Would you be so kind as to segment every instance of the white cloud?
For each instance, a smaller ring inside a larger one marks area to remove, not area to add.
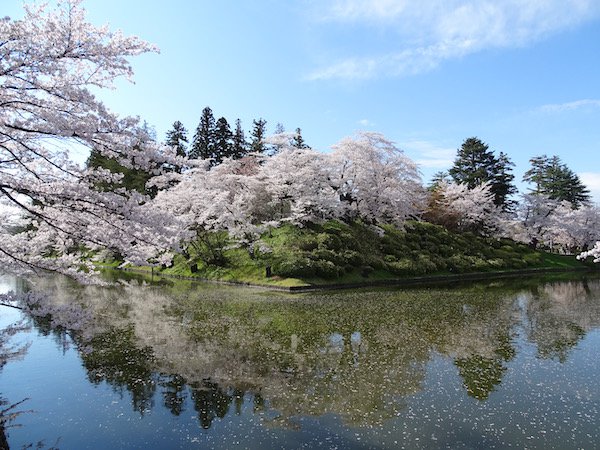
[[[583,99],[580,100],[558,104],[549,104],[541,106],[538,111],[545,113],[559,113],[572,111],[584,108],[600,108],[600,100],[594,99]]]
[[[452,166],[456,153],[456,149],[444,147],[427,141],[417,140],[405,142],[399,145],[420,167],[432,169],[447,169]]]
[[[366,119],[362,119],[357,122],[360,125],[364,127],[371,127],[375,125],[375,124],[368,119],[364,118]]]
[[[313,80],[340,78],[345,79],[365,79],[382,75],[389,76],[409,75],[431,70],[444,61],[492,48],[508,48],[526,45],[563,30],[600,17],[600,2],[593,0],[425,0],[421,1],[399,0],[333,0],[324,11],[320,5],[320,21],[333,22],[351,26],[364,25],[393,32],[392,37],[386,33],[385,38],[397,40],[396,51],[381,54],[374,50],[367,56],[356,56],[345,58],[312,72],[307,78]]]
[[[590,172],[583,172],[578,174],[583,184],[589,189],[592,196],[594,202],[600,204],[600,173]]]

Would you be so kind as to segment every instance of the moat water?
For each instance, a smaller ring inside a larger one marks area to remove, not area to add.
[[[0,307],[0,329],[19,324],[13,334],[4,333],[4,350],[21,353],[0,365],[0,396],[4,419],[0,431],[10,448],[115,449],[226,448],[595,448],[600,441],[600,279],[583,277],[558,281],[531,279],[477,283],[445,287],[343,291],[292,295],[248,289],[180,282],[145,283],[132,278],[116,287],[83,287],[59,276],[27,282],[6,276],[0,278],[0,292],[46,291],[55,304],[77,304],[87,311],[89,321],[84,331],[65,328],[50,317],[33,317],[15,308]]]

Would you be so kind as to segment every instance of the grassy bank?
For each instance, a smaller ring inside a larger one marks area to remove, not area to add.
[[[382,230],[359,223],[349,224],[332,221],[324,224],[300,228],[289,224],[272,230],[251,248],[225,247],[219,265],[202,262],[207,251],[190,250],[188,255],[176,255],[173,266],[166,268],[145,268],[160,274],[285,287],[332,284],[378,283],[384,281],[419,277],[543,269],[582,269],[592,264],[579,261],[574,257],[552,254],[536,250],[507,239],[482,238],[469,233],[460,234],[450,232],[442,227],[422,222],[408,222],[402,231],[388,225]]]

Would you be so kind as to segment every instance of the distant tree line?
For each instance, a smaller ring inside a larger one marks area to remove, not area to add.
[[[201,159],[210,161],[211,166],[219,165],[226,159],[239,159],[251,153],[273,154],[278,151],[277,146],[265,144],[265,139],[267,135],[267,121],[262,118],[253,120],[249,138],[247,138],[239,118],[235,120],[235,125],[233,131],[226,117],[215,119],[212,109],[207,106],[202,111],[199,123],[196,128],[191,143],[189,141],[188,132],[180,121],[175,121],[166,136],[166,144],[175,148],[178,156],[186,156],[191,159]],[[293,138],[293,145],[298,148],[307,148],[300,128],[296,128]],[[277,123],[273,134],[283,134],[286,130],[281,123]]]

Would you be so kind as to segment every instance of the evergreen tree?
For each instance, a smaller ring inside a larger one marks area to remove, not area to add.
[[[232,140],[233,136],[229,124],[225,118],[223,116],[217,120],[215,130],[214,154],[215,164],[220,164],[224,159],[233,157],[233,145]]]
[[[105,156],[98,149],[92,149],[86,162],[86,166],[91,169],[98,168],[106,169],[113,173],[123,174],[123,176],[120,181],[112,183],[104,181],[93,182],[96,190],[104,192],[108,192],[123,188],[132,191],[134,190],[140,193],[153,196],[157,193],[155,189],[147,190],[145,185],[152,175],[144,170],[126,167],[119,163],[116,159]]]
[[[240,119],[236,119],[236,125],[235,130],[232,137],[232,158],[237,159],[241,158],[247,154],[248,150],[248,145],[246,141],[244,132],[242,128]]]
[[[546,155],[542,155],[529,159],[532,166],[524,175],[523,181],[534,183],[535,187],[531,193],[545,195],[552,199],[560,201],[568,201],[576,208],[590,202],[590,194],[588,189],[581,181],[578,175],[565,165],[557,155],[550,158]]]
[[[515,165],[504,152],[500,152],[492,171],[491,187],[491,191],[494,195],[495,199],[494,203],[498,206],[500,206],[505,210],[512,209],[516,201],[510,200],[510,196],[517,193],[517,189],[513,183],[514,175],[511,173],[512,169]]]
[[[299,149],[305,149],[310,147],[305,143],[305,142],[301,133],[301,128],[296,128],[296,132],[293,138],[292,143],[293,146]]]
[[[187,152],[187,142],[188,144],[187,130],[180,121],[175,121],[172,126],[172,129],[167,132],[165,144],[175,148],[177,156],[185,156]]]
[[[485,182],[489,182],[491,187],[491,191],[494,195],[494,204],[508,210],[512,203],[507,199],[511,194],[515,193],[516,189],[512,183],[514,176],[511,172],[511,167],[514,165],[504,153],[500,153],[500,157],[496,157],[493,152],[489,150],[489,146],[476,137],[472,137],[465,140],[457,152],[457,156],[453,165],[448,172],[455,182],[466,184],[471,189]]]
[[[534,157],[530,159],[531,168],[527,171],[525,173],[523,177],[523,181],[535,184],[535,188],[530,190],[534,194],[542,194],[544,187],[546,183],[545,177],[547,176],[549,164],[549,160],[548,156],[544,154],[544,155]]]
[[[215,143],[215,120],[211,108],[207,106],[203,109],[200,121],[195,133],[189,155],[190,158],[197,159],[210,159],[215,157],[214,149]]]
[[[427,187],[429,191],[434,191],[440,184],[441,183],[445,181],[448,182],[450,177],[447,171],[439,171],[435,173],[434,173],[430,182]]]
[[[187,145],[188,141],[187,134],[187,130],[180,121],[175,121],[171,130],[167,131],[165,144],[174,148],[177,156],[185,157],[187,152]],[[182,171],[182,167],[178,165],[168,165],[170,166],[165,168],[168,170],[173,170],[179,173]]]
[[[264,140],[266,132],[266,120],[261,118],[253,121],[253,129],[251,135],[251,151],[257,153],[264,153],[266,149],[266,145],[264,144]]]

